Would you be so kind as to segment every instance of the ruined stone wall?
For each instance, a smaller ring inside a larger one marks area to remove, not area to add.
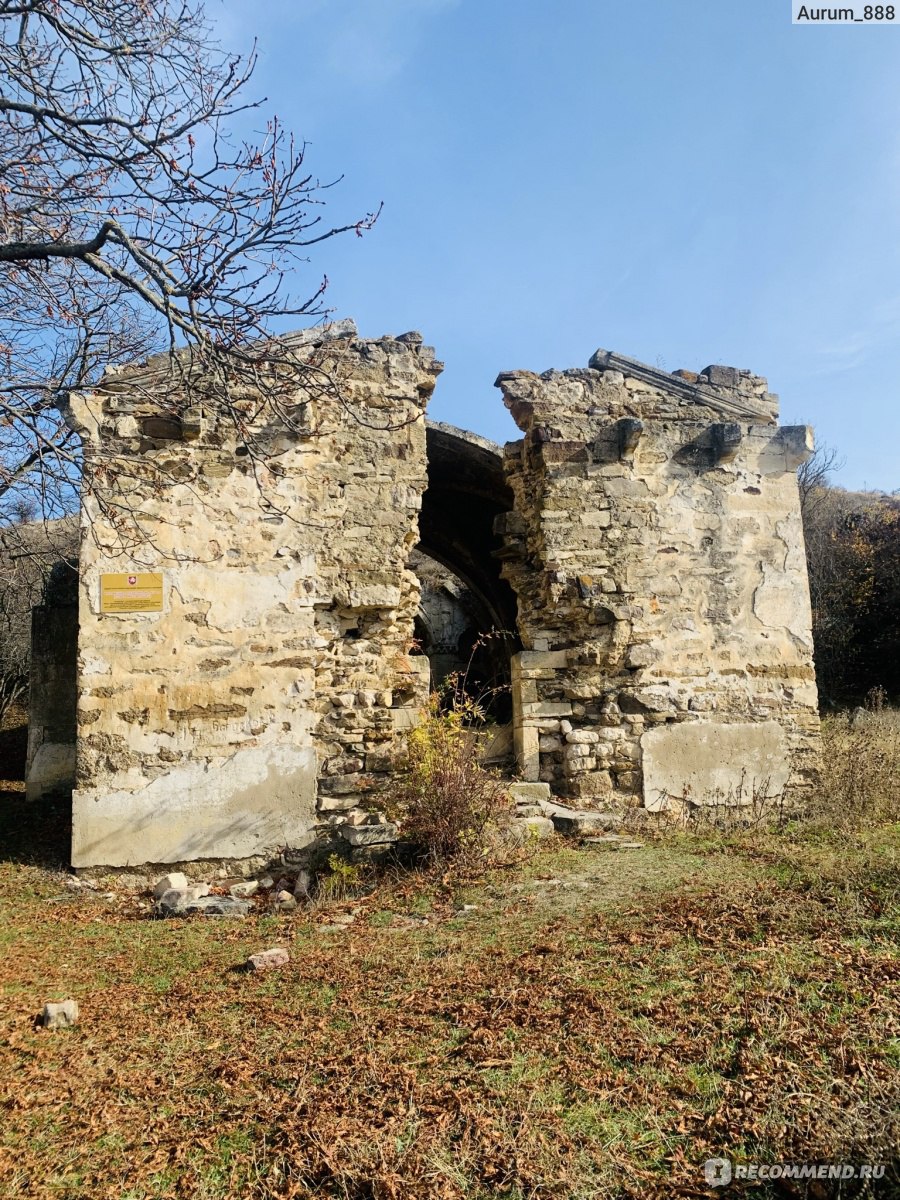
[[[287,339],[282,347],[317,363],[316,391],[296,390],[287,424],[261,416],[257,396],[238,397],[237,407],[267,456],[256,457],[232,422],[213,419],[196,400],[189,409],[160,402],[153,369],[109,372],[98,392],[71,400],[71,421],[84,438],[90,486],[83,497],[80,585],[77,784],[73,801],[73,865],[81,866],[245,857],[306,842],[315,823],[355,805],[385,776],[395,734],[413,724],[428,676],[410,653],[419,587],[406,562],[418,536],[418,515],[426,480],[424,406],[441,366],[417,334],[366,341],[345,325],[323,334]],[[163,612],[102,613],[100,599],[103,574],[162,572]]]
[[[728,368],[668,374],[603,351],[583,371],[503,374],[497,384],[524,437],[497,454],[469,455],[468,442],[438,426],[426,475],[425,404],[441,366],[416,334],[365,341],[349,325],[284,340],[281,353],[315,367],[315,389],[294,382],[275,412],[253,387],[234,394],[232,414],[161,388],[159,364],[109,372],[95,394],[72,398],[70,420],[86,444],[79,592],[77,778],[73,802],[73,864],[83,866],[247,857],[309,842],[316,826],[352,811],[386,780],[397,739],[417,721],[428,683],[428,661],[410,652],[421,597],[409,559],[420,538],[495,599],[514,598],[497,574],[498,557],[518,607],[512,667],[516,750],[521,773],[589,806],[663,808],[788,796],[811,785],[818,761],[818,724],[802,531],[795,471],[812,444],[806,427],[781,428],[765,380]],[[161,611],[102,611],[104,578],[162,576]]]
[[[778,428],[776,397],[768,393],[765,380],[725,367],[670,375],[606,352],[597,352],[587,370],[501,374],[497,386],[525,438],[506,447],[506,469],[516,508],[497,522],[505,538],[504,569],[519,598],[519,633],[525,650],[513,664],[518,759],[525,778],[547,780],[557,792],[595,804],[643,804],[650,809],[787,794],[810,785],[816,765],[818,727],[804,549],[795,471],[812,446],[806,427]]]
[[[29,687],[29,721],[26,766],[26,795],[28,800],[37,800],[53,793],[68,794],[73,784],[76,753],[76,678],[75,663],[77,652],[78,612],[76,603],[57,603],[38,605],[32,610],[31,625],[32,642]]]

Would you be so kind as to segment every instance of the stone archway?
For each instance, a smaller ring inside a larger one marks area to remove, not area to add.
[[[495,518],[512,510],[514,498],[505,480],[501,448],[489,440],[447,424],[428,422],[426,432],[428,482],[421,505],[419,551],[446,568],[464,584],[469,594],[475,628],[481,636],[496,631],[483,645],[481,671],[508,689],[510,656],[519,650],[516,597],[508,582],[501,577],[499,556],[503,538],[494,531]],[[510,708],[508,694],[495,705],[498,719],[509,720]]]

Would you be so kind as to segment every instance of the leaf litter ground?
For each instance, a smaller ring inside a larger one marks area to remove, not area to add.
[[[481,880],[385,879],[369,894],[282,917],[261,910],[247,920],[154,920],[121,888],[83,897],[65,892],[65,876],[21,861],[0,863],[3,1012],[0,1022],[0,1196],[98,1200],[303,1198],[633,1197],[708,1196],[701,1164],[716,1154],[755,1162],[885,1162],[888,1174],[874,1194],[899,1195],[900,1066],[900,835],[896,827],[847,844],[793,842],[790,838],[674,838],[630,855],[553,845]],[[81,1023],[63,1034],[34,1029],[32,1019],[45,1000],[71,996],[81,1003]],[[237,970],[250,953],[276,944],[290,948],[290,965],[259,976]],[[830,1196],[829,1185],[783,1185],[744,1194]]]

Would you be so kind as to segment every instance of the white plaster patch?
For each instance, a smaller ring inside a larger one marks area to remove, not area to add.
[[[641,744],[645,807],[651,811],[664,811],[673,801],[688,800],[695,804],[748,804],[755,795],[774,798],[781,794],[787,782],[789,773],[785,731],[777,721],[730,723],[699,721],[655,727],[642,735]]]
[[[136,791],[84,789],[74,792],[72,862],[74,866],[115,866],[184,861],[207,858],[243,858],[297,842],[315,823],[316,758],[312,746],[283,746],[242,749],[227,759],[212,763],[193,762],[173,770]]]
[[[110,663],[96,655],[84,653],[80,657],[80,676],[85,677],[97,675],[110,675],[112,668]]]
[[[65,743],[45,742],[37,749],[29,769],[26,787],[26,798],[30,800],[37,799],[47,792],[58,787],[71,788],[75,777],[75,759],[76,749],[74,743]]]
[[[204,602],[210,604],[205,618],[208,626],[226,632],[244,628],[259,628],[278,603],[296,605],[296,585],[303,575],[296,567],[273,574],[225,568],[216,569],[193,565],[190,569],[178,574],[172,581],[173,587],[185,603]]]
[[[763,578],[753,595],[753,611],[762,624],[770,628],[789,630],[803,645],[811,647],[810,616],[808,595],[797,572],[786,573],[763,561],[761,565]]]

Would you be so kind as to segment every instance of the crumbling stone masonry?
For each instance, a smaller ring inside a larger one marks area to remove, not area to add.
[[[279,846],[303,846],[320,816],[348,809],[387,772],[394,734],[415,722],[427,681],[427,662],[409,655],[418,584],[406,564],[418,537],[417,520],[426,478],[423,407],[441,367],[417,335],[368,342],[341,328],[323,342],[295,339],[298,356],[316,355],[319,374],[338,385],[295,396],[293,427],[257,432],[269,451],[264,463],[251,456],[232,423],[208,421],[201,408],[161,418],[151,370],[110,373],[96,394],[71,399],[72,420],[84,439],[93,487],[84,494],[81,556],[77,779],[73,799],[73,863],[114,865],[248,857]],[[163,573],[163,612],[103,614],[99,609],[103,573],[150,572]]]
[[[509,632],[514,729],[519,774],[591,809],[661,808],[787,795],[809,787],[817,769],[818,729],[807,588],[795,469],[811,449],[806,428],[781,428],[764,380],[726,367],[668,374],[600,350],[583,371],[501,374],[497,384],[524,437],[504,449],[446,426],[425,426],[424,409],[441,367],[418,334],[362,340],[350,323],[284,340],[284,352],[312,362],[329,386],[293,393],[276,418],[252,390],[236,398],[237,424],[160,393],[157,366],[110,370],[95,394],[71,398],[70,421],[83,438],[89,487],[82,507],[72,861],[77,867],[245,858],[310,843],[321,823],[349,817],[389,778],[392,755],[421,712],[428,680],[428,660],[411,652],[420,597],[410,560],[416,545],[459,576],[477,608]],[[109,611],[100,598],[112,574],[136,579],[146,571],[162,576],[161,611]]]
[[[517,593],[523,652],[513,664],[517,751],[524,778],[545,780],[561,795],[602,803],[632,802],[654,811],[687,803],[752,802],[810,786],[818,756],[818,722],[808,594],[796,470],[813,449],[808,428],[777,426],[777,401],[761,378],[727,367],[668,374],[609,352],[597,351],[586,370],[502,373],[496,383],[525,438],[506,447],[505,466],[516,499],[513,511],[497,521],[505,540],[505,573]]]

